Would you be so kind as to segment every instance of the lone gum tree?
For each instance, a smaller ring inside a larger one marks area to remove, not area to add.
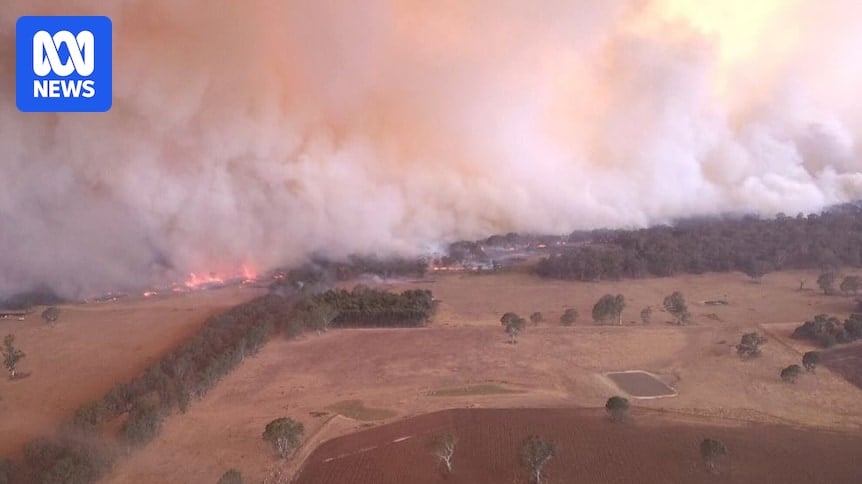
[[[297,422],[290,418],[278,418],[267,424],[262,436],[263,440],[270,443],[282,458],[286,458],[298,447],[304,431],[303,423]]]
[[[592,316],[594,321],[599,322],[604,322],[617,320],[618,325],[622,325],[622,313],[625,307],[625,299],[623,295],[619,294],[616,295],[606,294],[599,299],[592,309]]]
[[[674,316],[676,319],[677,324],[681,325],[686,324],[689,320],[689,315],[684,297],[681,292],[677,291],[664,298],[663,305],[667,312]]]
[[[510,344],[517,344],[517,337],[520,332],[526,328],[526,320],[516,314],[511,312],[506,312],[501,318],[501,323],[504,327],[505,331],[510,338]]]
[[[445,467],[447,475],[452,473],[452,461],[458,439],[451,434],[443,434],[435,437],[430,444],[432,453]]]
[[[705,438],[700,445],[700,450],[701,456],[709,471],[714,473],[719,462],[719,461],[727,455],[727,449],[721,441],[709,438]]]
[[[541,437],[536,435],[531,435],[524,440],[521,445],[521,459],[523,464],[529,470],[531,477],[531,481],[535,484],[542,484],[544,478],[543,469],[548,460],[555,456],[557,451],[557,447],[555,443],[548,441]]]

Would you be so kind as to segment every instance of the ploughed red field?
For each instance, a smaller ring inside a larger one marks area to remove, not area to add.
[[[558,452],[546,466],[547,482],[560,483],[778,483],[823,484],[858,483],[862,477],[862,462],[859,458],[862,439],[861,433],[839,433],[782,426],[754,424],[701,423],[651,411],[638,411],[628,423],[612,423],[597,409],[456,409],[427,414],[337,438],[324,443],[309,457],[298,477],[296,484],[341,484],[468,483],[473,484],[528,483],[528,474],[519,461],[519,443],[530,434],[536,434],[558,443]],[[429,449],[428,442],[435,434],[450,432],[458,438],[451,475],[446,476]],[[708,471],[699,454],[699,444],[706,436],[724,442],[730,455],[713,474]]]

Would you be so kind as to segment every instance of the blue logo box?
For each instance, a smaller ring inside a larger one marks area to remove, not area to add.
[[[112,22],[107,16],[23,16],[18,19],[16,26],[16,98],[18,109],[23,112],[104,112],[110,110],[112,103]]]

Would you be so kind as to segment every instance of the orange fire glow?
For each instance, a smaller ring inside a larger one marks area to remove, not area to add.
[[[252,282],[258,278],[258,273],[251,265],[243,264],[239,270],[228,272],[210,272],[206,274],[190,273],[181,286],[187,289],[196,289],[210,285],[218,285],[230,282],[238,281],[244,284]]]

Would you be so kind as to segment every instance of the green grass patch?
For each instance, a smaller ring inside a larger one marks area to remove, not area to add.
[[[382,420],[396,416],[397,412],[387,409],[367,408],[361,400],[343,400],[325,408],[330,411],[355,420],[364,421],[371,421]]]
[[[429,396],[450,397],[484,395],[513,394],[525,393],[523,391],[508,389],[495,384],[479,384],[465,387],[442,389],[429,392]]]

